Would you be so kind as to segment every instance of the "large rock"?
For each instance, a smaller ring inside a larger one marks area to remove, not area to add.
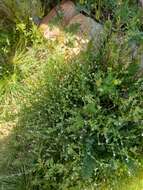
[[[103,29],[102,25],[98,23],[91,18],[83,15],[84,14],[79,14],[75,16],[70,20],[70,21],[67,27],[73,27],[77,25],[77,31],[76,29],[75,34],[78,38],[81,45],[81,49],[83,47],[85,50],[89,42],[93,42],[92,43],[96,49],[100,47],[101,38],[103,30]]]
[[[39,29],[40,27],[41,32],[43,32],[49,27],[49,23],[54,21],[55,19],[59,19],[58,21],[61,26],[62,23],[62,27],[63,26],[67,25],[72,18],[74,16],[78,13],[76,9],[76,7],[74,3],[72,1],[68,0],[69,1],[64,2],[59,5],[58,5],[51,10],[48,15],[44,17],[40,24]]]
[[[51,11],[42,21],[39,26],[40,30],[45,38],[51,40],[57,40],[62,49],[63,53],[65,53],[67,58],[72,57],[75,55],[77,55],[82,51],[86,50],[88,46],[89,42],[91,42],[91,40],[93,44],[96,49],[99,49],[101,37],[101,32],[102,34],[103,29],[102,25],[93,20],[93,19],[82,14],[77,12],[76,7],[72,1],[69,0],[65,2],[53,9]],[[59,14],[63,15],[61,16],[63,17],[59,18],[58,22],[55,23],[55,19],[58,18]]]

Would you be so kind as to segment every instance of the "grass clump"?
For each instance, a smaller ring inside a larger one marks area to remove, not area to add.
[[[45,41],[39,36],[34,26],[30,25],[28,21],[10,23],[12,24],[11,35],[2,28],[3,32],[10,40],[10,45],[6,45],[7,37],[0,37],[3,41],[3,55],[9,58],[9,53],[5,52],[5,46],[9,51],[13,48],[12,41],[13,37],[20,40],[14,44],[14,53],[11,60],[13,69],[9,75],[2,73],[0,98],[2,113],[0,117],[1,124],[5,126],[12,122],[14,126],[10,135],[0,141],[3,148],[0,154],[0,187],[6,190],[10,189],[29,190],[72,189],[125,189],[118,184],[126,176],[127,180],[135,176],[137,170],[142,168],[142,147],[143,135],[142,131],[143,125],[142,119],[143,115],[143,78],[138,76],[138,71],[140,63],[140,53],[142,49],[142,27],[140,10],[136,15],[137,5],[127,1],[121,5],[117,1],[102,2],[99,7],[99,1],[91,2],[90,7],[92,16],[95,10],[98,11],[96,17],[104,20],[106,17],[105,12],[113,16],[103,24],[105,33],[104,40],[98,53],[95,53],[91,47],[77,58],[69,61],[65,60],[60,50],[57,42]],[[132,56],[131,44],[135,43],[138,47],[136,56]],[[107,5],[113,5],[112,13]],[[84,1],[82,5],[89,6]],[[124,14],[127,20],[122,18]],[[4,146],[4,141],[8,142]]]

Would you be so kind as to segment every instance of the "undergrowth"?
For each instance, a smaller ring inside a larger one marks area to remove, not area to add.
[[[0,153],[0,188],[6,190],[44,190],[57,189],[61,190],[84,189],[123,189],[119,184],[123,178],[131,178],[136,175],[136,172],[142,168],[143,120],[143,83],[142,76],[139,75],[140,55],[142,51],[143,38],[142,11],[136,2],[112,0],[108,1],[105,0],[101,1],[90,1],[90,3],[83,1],[76,2],[79,10],[104,24],[104,40],[98,53],[90,46],[88,50],[72,60],[66,60],[60,50],[57,42],[45,41],[40,35],[30,19],[31,15],[31,5],[34,6],[34,1],[25,1],[17,6],[15,1],[10,1],[0,2],[0,8],[5,7],[1,14],[0,30],[1,30],[0,38],[1,46],[0,53],[1,57],[0,70],[0,128],[10,125],[14,126],[10,134],[0,141],[1,146],[5,146]],[[36,11],[32,14],[43,15],[42,9],[40,5]],[[137,53],[132,52],[132,45],[135,45]],[[49,2],[48,7],[54,6]]]

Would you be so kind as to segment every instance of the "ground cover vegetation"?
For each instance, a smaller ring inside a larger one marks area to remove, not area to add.
[[[80,11],[104,25],[104,34],[102,43],[99,52],[95,52],[90,44],[87,51],[71,60],[65,60],[64,56],[59,50],[58,42],[44,40],[31,20],[31,17],[37,15],[41,17],[60,1],[36,1],[23,0],[19,1],[1,0],[0,3],[0,131],[2,131],[2,135],[0,135],[0,189],[9,190],[52,190],[57,189],[62,190],[95,189],[116,189],[133,189],[141,190],[143,186],[142,178],[138,177],[137,172],[142,171],[143,135],[143,81],[140,66],[141,59],[140,58],[143,48],[143,12],[137,1],[127,0],[92,0],[88,1],[84,0],[76,1],[77,7]],[[134,178],[137,183],[127,186],[128,180]],[[130,47],[135,46],[135,51]]]

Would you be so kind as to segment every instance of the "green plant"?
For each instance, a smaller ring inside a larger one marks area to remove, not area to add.
[[[104,41],[98,53],[95,53],[92,47],[78,57],[70,61],[65,61],[64,57],[58,48],[58,43],[49,41],[45,42],[38,33],[35,27],[30,24],[28,19],[22,22],[15,22],[12,32],[13,37],[18,34],[18,45],[15,46],[15,50],[12,59],[13,67],[13,71],[9,76],[3,75],[4,77],[0,82],[0,90],[1,110],[0,121],[5,125],[11,121],[16,125],[11,134],[1,142],[8,141],[6,146],[0,155],[0,187],[4,189],[37,190],[57,189],[62,190],[71,189],[103,189],[101,182],[108,189],[113,189],[117,190],[118,184],[124,177],[131,178],[137,170],[142,168],[142,134],[143,124],[142,120],[143,114],[143,82],[142,77],[138,77],[138,68],[140,61],[140,52],[142,48],[142,30],[141,15],[140,10],[136,15],[137,5],[129,1],[122,2],[120,5],[118,0],[103,1],[79,2],[84,6],[85,10],[90,10],[92,16],[98,20],[104,20],[110,15],[110,19],[104,23],[105,27],[105,32]],[[12,38],[10,34],[3,30],[2,40],[3,54],[5,48],[11,51]],[[138,56],[132,57],[132,53],[130,45],[134,43],[141,47],[138,50]],[[1,155],[5,155],[4,161],[1,157]],[[7,35],[10,42],[7,43]]]

